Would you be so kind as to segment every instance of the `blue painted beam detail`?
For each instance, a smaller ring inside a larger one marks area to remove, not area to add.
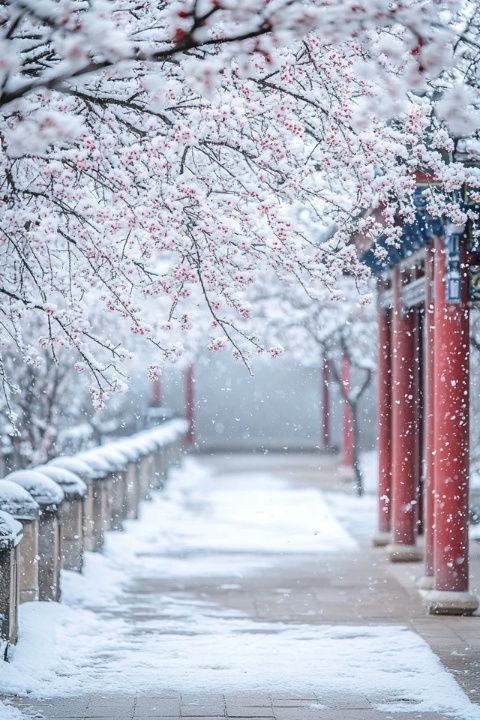
[[[433,236],[445,236],[444,218],[434,218],[428,215],[425,208],[426,200],[423,195],[424,188],[418,187],[414,195],[414,202],[416,209],[416,221],[409,225],[404,225],[401,240],[395,245],[387,244],[386,240],[381,238],[360,258],[371,270],[373,274],[379,274],[388,268],[392,268],[409,256],[428,244]]]

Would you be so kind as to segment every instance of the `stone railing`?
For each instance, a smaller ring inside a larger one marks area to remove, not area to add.
[[[123,529],[124,520],[138,518],[139,503],[149,499],[153,490],[162,488],[170,467],[179,462],[184,450],[188,424],[182,419],[167,421],[159,426],[71,456],[60,456],[44,465],[13,472],[0,480],[0,658],[7,658],[8,646],[16,643],[18,632],[18,603],[38,600],[59,601],[61,597],[60,572],[62,568],[78,572],[82,571],[85,551],[101,552],[106,531]]]

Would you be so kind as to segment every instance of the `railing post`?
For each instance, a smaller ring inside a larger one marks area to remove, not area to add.
[[[19,571],[18,566],[19,550],[18,546],[22,536],[22,525],[7,513],[0,511],[0,661],[6,659],[9,646],[15,644],[17,640],[19,595],[18,576]]]
[[[20,544],[19,559],[19,597],[20,603],[29,602],[38,600],[39,592],[38,558],[39,554],[39,515],[40,509],[38,504],[29,493],[21,486],[7,479],[1,479],[0,484],[0,510],[10,514],[21,523],[23,530],[23,536]]]
[[[62,550],[62,537],[60,517],[61,506],[65,499],[64,491],[57,483],[34,469],[15,471],[5,478],[18,484],[30,493],[40,507],[38,538],[38,555],[39,559],[38,572],[38,578],[39,588],[38,599],[46,601],[59,601],[61,593],[60,577]]]
[[[109,476],[110,472],[110,465],[104,460],[94,451],[85,451],[75,456],[75,460],[79,460],[88,466],[92,477],[91,540],[89,543],[89,549],[94,552],[99,552],[103,549],[105,531],[111,528],[112,501],[111,496],[112,483]]]
[[[66,456],[60,456],[51,460],[44,468],[57,467],[67,470],[82,480],[86,486],[86,491],[82,505],[82,513],[83,517],[82,522],[82,566],[83,564],[83,550],[93,551],[95,549],[94,524],[94,481],[95,473],[87,463],[82,461],[78,457]]]
[[[85,497],[87,490],[87,486],[80,478],[67,469],[48,464],[34,467],[35,472],[39,472],[57,483],[63,490],[65,497],[60,509],[61,542],[62,554],[60,561],[63,568],[74,571],[80,572],[83,564],[84,536],[84,526]]]

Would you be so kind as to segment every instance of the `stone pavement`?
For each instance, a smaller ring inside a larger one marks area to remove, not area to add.
[[[133,620],[140,628],[147,596],[150,606],[166,594],[181,591],[228,610],[244,613],[257,622],[320,625],[350,625],[354,636],[356,626],[405,625],[423,637],[475,703],[480,703],[480,618],[430,617],[426,615],[414,584],[415,577],[421,575],[421,566],[417,564],[391,566],[386,560],[384,550],[371,548],[371,532],[361,523],[352,522],[350,529],[361,545],[358,551],[303,559],[296,564],[275,565],[260,574],[238,578],[219,577],[179,578],[142,578],[138,585],[129,589],[130,602],[125,612],[136,614]],[[127,688],[123,696],[95,695],[32,702],[27,699],[16,698],[12,703],[34,718],[124,720],[136,718],[188,718],[194,720],[219,718],[297,720],[437,720],[448,717],[437,713],[416,711],[409,698],[403,698],[402,714],[375,709],[373,697],[359,692],[336,694],[325,688],[306,697],[291,692],[282,694],[269,692],[269,688],[250,697],[219,686],[217,694],[182,694],[179,689],[163,688],[153,695],[129,694]],[[277,473],[302,485],[343,492],[350,491],[336,474],[334,457],[307,455],[227,456],[219,455],[201,460],[223,472],[245,472],[248,468]],[[480,547],[477,543],[473,550],[474,589],[480,591]]]
[[[128,696],[111,698],[103,696],[80,699],[36,703],[35,710],[28,704],[24,707],[36,718],[44,718],[60,720],[135,720],[186,718],[190,720],[217,720],[222,717],[239,720],[260,720],[265,717],[274,720],[437,720],[444,716],[428,712],[411,712],[391,713],[374,710],[366,697],[354,696],[296,698],[273,696],[265,694],[257,697],[233,696],[228,695],[208,696],[206,698],[177,696],[173,697],[147,696],[134,697]]]

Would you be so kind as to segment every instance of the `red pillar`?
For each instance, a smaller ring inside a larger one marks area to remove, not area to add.
[[[189,365],[184,372],[185,403],[185,416],[188,423],[187,442],[189,444],[193,444],[194,440],[194,387],[193,366]]]
[[[415,463],[416,483],[417,535],[423,535],[423,427],[423,414],[424,410],[423,405],[424,399],[423,376],[423,319],[422,314],[419,308],[415,308],[414,312],[415,316],[415,337],[414,392],[415,402],[414,406],[415,412]]]
[[[378,308],[377,368],[377,415],[378,437],[378,531],[374,538],[374,545],[379,546],[384,546],[390,541],[391,521],[391,468],[392,464],[391,445],[391,388],[392,384],[391,369],[391,311]]]
[[[154,407],[159,407],[161,404],[161,383],[159,378],[158,378],[151,381],[151,405]]]
[[[434,285],[435,300],[434,319],[434,363],[435,369],[434,392],[435,396],[434,445],[435,449],[434,472],[434,510],[435,522],[433,564],[434,589],[428,594],[427,603],[430,612],[437,614],[469,614],[477,608],[479,602],[469,592],[468,495],[469,451],[469,316],[465,265],[460,269],[461,296],[459,302],[446,301],[446,263],[445,240],[435,239]]]
[[[393,297],[392,330],[392,501],[391,517],[392,537],[389,553],[391,561],[405,561],[418,560],[421,556],[416,546],[416,526],[417,520],[416,491],[415,434],[416,427],[414,371],[415,355],[415,317],[413,311],[403,312],[400,301],[400,289],[401,281],[400,270],[397,266],[392,273]]]
[[[424,499],[423,517],[424,543],[424,575],[419,584],[423,589],[431,589],[433,584],[434,502],[434,382],[435,377],[434,362],[434,296],[433,289],[434,267],[434,249],[430,245],[426,248],[425,263],[425,293],[424,356],[424,440],[423,455]]]
[[[330,380],[330,375],[328,359],[325,353],[323,360],[321,383],[321,389],[322,403],[321,414],[322,434],[323,448],[328,450],[331,446],[330,423],[330,388],[329,384]]]
[[[343,402],[343,465],[349,468],[353,468],[353,442],[352,419],[352,414],[350,406],[345,399]],[[350,390],[350,383],[351,365],[349,359],[343,356],[341,367],[341,380],[343,388],[347,394]]]

